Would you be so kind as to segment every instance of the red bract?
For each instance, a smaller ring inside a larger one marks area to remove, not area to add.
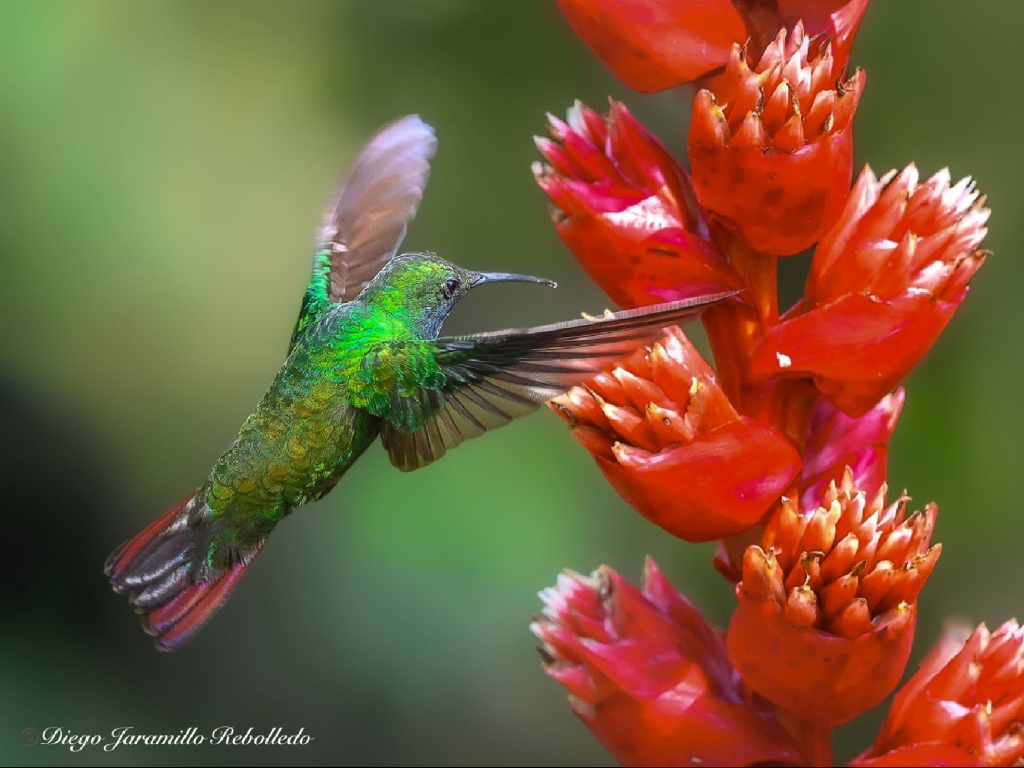
[[[799,500],[799,510],[814,510],[823,504],[824,497],[834,483],[841,484],[848,473],[853,487],[872,499],[885,483],[889,442],[903,406],[905,394],[902,388],[879,401],[874,409],[859,418],[846,416],[823,397],[816,396],[802,432],[807,434],[802,451],[802,468],[792,487],[787,490],[787,495]],[[751,538],[741,536],[742,541],[721,542],[714,559],[715,568],[732,583],[740,581],[743,553]],[[789,401],[800,400],[798,394],[789,396]]]
[[[757,763],[802,764],[800,755],[764,700],[749,693],[728,661],[719,629],[707,625],[689,602],[675,591],[651,560],[647,561],[641,590],[637,590],[607,566],[589,578],[570,573],[559,577],[557,586],[541,593],[546,609],[530,628],[544,643],[545,670],[569,690],[572,708],[622,765],[631,766],[751,765]]]
[[[839,408],[851,415],[863,414],[906,377],[928,351],[966,296],[969,281],[987,256],[977,248],[986,235],[989,212],[969,178],[951,187],[948,171],[943,170],[921,185],[913,164],[894,178],[893,172],[878,180],[868,168],[859,176],[840,219],[816,249],[803,301],[770,330],[750,364],[754,379],[762,381],[774,375],[812,376],[819,390]]]
[[[969,765],[1012,766],[1024,764],[1024,630],[1013,619],[992,633],[982,623],[966,641],[945,636],[922,663],[921,668],[896,695],[874,746],[853,762],[854,766]]]
[[[800,460],[794,448],[778,431],[737,413],[717,385],[713,371],[679,329],[673,327],[664,340],[649,351],[642,350],[612,370],[552,401],[552,407],[567,419],[576,438],[591,452],[603,473],[619,494],[645,517],[679,537],[692,541],[705,541],[736,533],[756,523],[800,470]]]
[[[830,483],[841,481],[847,467],[852,473],[853,485],[870,497],[875,495],[886,479],[888,445],[903,406],[905,394],[902,388],[884,398],[869,412],[858,418],[848,417],[823,398],[817,400],[811,413],[807,440],[803,453],[803,465],[798,482],[801,494],[800,503],[802,509],[813,509],[819,505]]]
[[[730,0],[560,0],[559,5],[576,32],[604,64],[628,86],[641,92],[655,92],[693,80],[720,66],[726,61],[732,44],[748,37],[744,17]]]
[[[847,472],[839,486],[832,484],[817,510],[800,511],[796,501],[784,498],[765,529],[760,546],[750,546],[743,559],[742,580],[736,587],[738,604],[727,633],[730,654],[745,682],[755,691],[797,717],[820,727],[836,727],[881,702],[899,682],[911,649],[916,618],[916,598],[939,557],[940,545],[928,548],[938,508],[930,504],[923,514],[907,515],[905,497],[885,508],[885,485],[870,499],[852,485],[852,472]]]
[[[780,28],[790,28],[802,19],[809,34],[832,38],[836,48],[838,67],[846,66],[854,35],[868,4],[868,0],[851,0],[845,3],[834,0],[559,0],[559,5],[574,30],[602,62],[629,87],[642,92],[656,92],[697,79],[725,65],[729,58],[731,44],[747,42],[755,61]]]
[[[533,170],[538,182],[553,201],[552,213],[558,233],[593,280],[621,307],[628,308],[743,287],[726,260],[712,245],[689,178],[662,145],[637,122],[624,106],[612,101],[607,120],[578,102],[568,113],[567,124],[549,115],[549,128],[556,141],[540,138],[535,140],[547,164],[536,163]]]
[[[789,256],[804,250],[820,239],[838,218],[849,190],[852,176],[852,119],[864,85],[865,75],[860,70],[844,83],[835,77],[830,43],[811,42],[799,23],[790,37],[782,30],[752,70],[748,65],[743,47],[736,45],[726,70],[715,82],[716,91],[703,90],[696,96],[689,136],[689,151],[699,203],[749,247],[769,256]]]

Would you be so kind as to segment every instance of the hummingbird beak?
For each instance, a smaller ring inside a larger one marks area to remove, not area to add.
[[[553,288],[557,287],[557,283],[548,279],[532,276],[508,273],[492,272],[479,272],[474,274],[471,286],[474,287],[485,283],[506,281],[511,282],[526,282],[543,284]]]

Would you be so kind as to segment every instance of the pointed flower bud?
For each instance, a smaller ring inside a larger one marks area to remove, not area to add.
[[[744,16],[731,0],[559,0],[560,7],[576,33],[608,68],[629,87],[642,92],[656,92],[693,80],[726,63],[732,43],[748,38]]]
[[[801,252],[819,240],[838,218],[849,190],[852,176],[852,121],[866,78],[861,70],[847,80],[837,76],[830,43],[808,38],[799,22],[790,36],[782,29],[753,69],[748,66],[744,48],[736,44],[724,74],[715,79],[715,93],[702,89],[695,100],[689,138],[689,153],[698,200],[721,223],[755,251],[774,256],[788,256]]]
[[[764,700],[749,693],[728,661],[720,630],[705,623],[693,606],[671,586],[651,560],[647,561],[641,590],[636,589],[608,567],[602,567],[590,578],[571,573],[560,576],[557,585],[540,593],[546,608],[530,628],[544,644],[545,671],[569,689],[572,709],[623,766],[802,764],[800,755]]]
[[[801,464],[797,452],[779,431],[737,413],[719,387],[711,368],[678,327],[672,328],[663,341],[649,350],[642,350],[616,368],[551,401],[551,407],[568,421],[576,438],[594,455],[596,462],[617,492],[646,518],[687,541],[707,541],[744,530],[759,520],[798,473]]]
[[[549,128],[555,140],[535,139],[546,162],[533,164],[537,182],[553,201],[552,216],[560,236],[590,276],[620,307],[629,308],[742,287],[726,259],[713,247],[689,177],[662,145],[637,122],[623,105],[612,101],[607,120],[579,102],[568,112],[568,123],[549,115]]]
[[[983,623],[966,640],[945,635],[923,661],[919,670],[896,695],[874,745],[850,765],[857,766],[967,765],[1018,766],[1024,763],[1024,630],[1012,619],[991,633]]]
[[[836,71],[846,67],[856,31],[868,6],[868,0],[777,0],[779,20],[783,27],[791,27],[801,20],[808,35],[831,38]]]
[[[969,177],[952,186],[946,169],[920,184],[916,168],[912,164],[897,176],[893,172],[878,180],[868,167],[857,180],[840,219],[816,248],[803,301],[769,332],[751,360],[752,377],[763,381],[774,374],[812,376],[819,390],[842,411],[854,416],[865,413],[906,377],[932,346],[966,296],[969,281],[987,256],[978,249],[987,232],[988,211]]]
[[[885,485],[870,499],[852,485],[852,472],[847,472],[839,486],[832,484],[816,511],[800,511],[795,500],[785,499],[768,522],[760,545],[747,548],[742,565],[742,580],[736,587],[738,603],[728,631],[729,652],[745,682],[755,691],[802,720],[820,727],[837,727],[881,702],[898,684],[910,653],[916,618],[916,598],[941,553],[939,545],[929,546],[938,507],[929,504],[924,513],[907,515],[905,497],[885,508]]]
[[[849,417],[837,409],[825,398],[819,397],[812,408],[807,440],[803,453],[803,465],[798,482],[801,494],[801,509],[813,509],[819,506],[831,483],[842,481],[846,467],[852,472],[853,485],[872,498],[884,483],[887,475],[888,445],[904,403],[905,391],[901,388],[884,398],[869,412],[858,418]]]

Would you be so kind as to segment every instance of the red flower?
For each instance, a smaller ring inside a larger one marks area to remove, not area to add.
[[[628,86],[641,92],[657,92],[695,79],[726,63],[732,43],[748,38],[744,17],[730,0],[560,0],[559,5],[575,31],[601,61]]]
[[[889,173],[879,181],[868,168],[858,178],[840,219],[815,250],[804,299],[770,331],[751,361],[752,376],[762,381],[776,374],[812,376],[820,392],[849,415],[864,414],[906,377],[928,351],[966,296],[969,281],[987,256],[978,248],[987,231],[985,224],[990,214],[969,178],[950,188],[949,171],[943,170],[921,185],[913,164],[897,176]]]
[[[723,642],[651,567],[641,593],[604,568],[592,580],[570,576],[544,595],[548,608],[533,629],[545,641],[548,672],[570,689],[574,710],[623,764],[832,764],[832,730],[878,704],[896,689],[912,649],[918,596],[942,552],[931,540],[938,507],[908,514],[906,497],[886,503],[888,448],[906,396],[899,384],[928,351],[966,296],[969,281],[988,255],[980,249],[989,213],[969,178],[953,186],[946,170],[920,184],[915,167],[877,179],[867,168],[852,187],[852,123],[866,79],[860,70],[848,76],[849,51],[869,0],[559,0],[566,17],[591,48],[626,84],[648,92],[699,79],[688,137],[690,176],[614,101],[607,120],[577,104],[566,123],[551,118],[553,140],[537,139],[546,163],[534,165],[538,182],[551,198],[557,231],[590,275],[613,300],[625,308],[728,289],[737,293],[702,317],[715,358],[716,374],[676,328],[662,341],[551,402],[621,496],[648,519],[689,542],[720,538],[714,565],[735,585],[736,607]],[[945,640],[896,697],[876,743],[852,765],[1024,765],[1024,631],[1013,621],[992,634],[982,626],[967,643]],[[803,299],[780,314],[778,259],[815,247]]]
[[[743,47],[736,45],[725,73],[715,80],[715,93],[704,89],[696,96],[689,136],[689,151],[698,199],[705,209],[754,251],[774,256],[787,256],[803,251],[819,240],[838,218],[849,191],[852,174],[852,119],[864,85],[865,74],[859,70],[846,83],[835,77],[831,43],[812,42],[798,23],[789,39],[782,29],[753,70],[747,64]]]
[[[641,350],[610,373],[604,373],[551,402],[552,407],[567,419],[576,438],[590,450],[606,478],[621,496],[644,516],[679,537],[692,541],[707,541],[741,531],[756,523],[798,473],[801,464],[794,448],[779,432],[754,420],[738,415],[718,386],[712,370],[680,330],[674,327],[651,351]]]
[[[729,58],[731,45],[749,40],[750,53],[756,59],[780,28],[793,27],[801,18],[809,34],[831,37],[834,42],[838,67],[845,67],[856,30],[867,7],[868,0],[841,2],[837,0],[559,0],[560,7],[577,34],[606,66],[629,87],[642,92],[656,92],[697,79],[725,65]]]
[[[549,115],[549,127],[556,141],[537,137],[536,142],[547,163],[533,165],[538,183],[553,200],[553,218],[561,237],[591,277],[620,307],[629,308],[742,287],[727,261],[708,240],[708,232],[688,175],[662,146],[633,117],[623,105],[612,101],[607,120],[578,102],[568,113],[568,125]]]
[[[873,497],[884,483],[887,475],[888,445],[903,406],[905,394],[902,388],[884,398],[869,412],[858,418],[848,417],[823,398],[817,400],[811,413],[807,440],[803,453],[803,466],[798,481],[801,509],[813,509],[818,507],[831,482],[841,482],[846,467],[852,471],[853,486],[863,491],[866,496]]]
[[[755,691],[798,718],[820,727],[836,727],[881,702],[899,682],[911,649],[916,617],[916,597],[940,555],[940,545],[928,548],[938,508],[930,504],[923,514],[907,515],[905,497],[884,509],[885,485],[871,500],[852,486],[852,473],[847,472],[839,486],[831,485],[818,510],[801,512],[795,500],[785,498],[767,525],[760,546],[749,546],[743,559],[742,580],[736,587],[738,603],[727,634],[730,654],[745,682]]]
[[[967,640],[946,635],[924,660],[919,670],[897,694],[874,745],[851,764],[856,766],[967,765],[1011,766],[1024,764],[1024,630],[1013,619],[992,633],[982,623]]]
[[[569,690],[571,707],[622,765],[633,766],[751,765],[757,763],[802,764],[800,755],[764,700],[752,695],[729,664],[720,631],[706,624],[690,603],[675,591],[651,560],[646,561],[642,590],[637,590],[607,566],[588,578],[570,573],[559,577],[557,586],[541,593],[546,609],[530,628],[544,643],[545,670]]]

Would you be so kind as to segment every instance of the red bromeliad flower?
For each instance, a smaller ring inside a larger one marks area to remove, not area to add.
[[[903,379],[922,359],[965,298],[969,280],[983,263],[987,254],[979,249],[989,212],[969,178],[953,186],[945,169],[921,185],[913,164],[897,176],[891,173],[879,180],[866,168],[852,190],[841,218],[816,248],[803,301],[767,334],[751,363],[754,379],[763,380],[771,376],[812,376],[819,390],[840,409],[854,416],[864,413]]]
[[[576,32],[605,64],[629,87],[642,92],[655,92],[698,79],[725,65],[734,42],[750,41],[750,55],[756,59],[780,29],[793,27],[802,19],[809,34],[833,39],[836,50],[838,67],[845,66],[855,33],[868,4],[866,0],[659,0],[559,0],[559,5]]]
[[[992,633],[982,624],[965,640],[947,634],[923,661],[919,670],[897,694],[873,747],[851,764],[865,767],[907,765],[969,765],[1016,766],[1024,763],[1024,630],[1012,619]]]
[[[882,701],[897,685],[910,653],[916,619],[916,598],[938,559],[941,545],[929,546],[938,508],[930,504],[923,514],[907,515],[905,497],[885,507],[885,485],[871,499],[853,485],[853,474],[848,471],[840,485],[831,484],[818,509],[801,511],[796,500],[784,498],[765,529],[761,544],[748,547],[742,563],[742,580],[736,587],[738,605],[728,631],[729,651],[744,680],[758,693],[805,721],[821,727],[836,727]]]
[[[706,623],[690,603],[675,591],[651,560],[647,561],[641,590],[637,590],[607,566],[589,578],[570,573],[559,577],[557,586],[540,593],[546,608],[530,628],[544,643],[545,670],[569,690],[572,709],[624,766],[754,765],[758,763],[803,764],[799,751],[775,718],[769,704],[749,691],[729,663],[720,630]]]
[[[748,246],[771,256],[789,256],[804,250],[817,241],[836,220],[844,204],[852,176],[852,119],[866,79],[859,69],[848,81],[835,76],[830,42],[812,44],[799,24],[789,38],[783,29],[751,70],[743,47],[735,45],[725,73],[716,79],[715,92],[703,90],[697,94],[689,136],[689,151],[699,202]]]
[[[626,83],[640,90],[657,90],[701,78],[687,144],[693,179],[620,103],[604,118],[577,103],[566,122],[550,118],[553,140],[537,139],[545,163],[534,166],[537,181],[551,199],[557,232],[588,273],[619,306],[631,307],[725,290],[738,293],[703,316],[718,371],[714,372],[679,329],[551,403],[618,493],[648,519],[689,542],[720,538],[713,565],[735,585],[736,606],[724,641],[650,564],[639,592],[604,567],[591,579],[567,576],[543,595],[547,608],[532,629],[545,643],[546,668],[572,693],[573,709],[624,765],[831,764],[831,730],[880,703],[897,686],[912,648],[918,597],[941,552],[930,544],[938,507],[908,515],[906,497],[885,504],[888,448],[906,396],[900,384],[928,351],[966,296],[969,281],[982,263],[988,211],[969,179],[952,186],[945,170],[920,184],[914,167],[878,179],[867,169],[851,188],[853,116],[864,85],[864,73],[847,74],[848,53],[868,0],[560,0],[561,7],[580,36]],[[853,765],[1024,765],[1024,632],[1012,622],[991,634],[981,626],[966,644],[944,641],[895,699],[877,741]],[[802,301],[780,315],[776,260],[816,245]]]
[[[712,369],[678,328],[671,328],[665,339],[648,352],[642,349],[614,369],[552,401],[551,406],[569,422],[574,436],[592,453],[606,478],[622,497],[648,519],[687,541],[707,541],[736,533],[755,524],[799,472],[800,458],[790,443],[775,429],[738,414],[719,388]]]
[[[710,293],[739,289],[743,285],[722,254],[710,242],[708,230],[688,176],[662,145],[637,122],[624,106],[613,101],[606,119],[578,102],[568,113],[568,124],[549,115],[549,128],[556,141],[540,138],[535,140],[547,163],[533,165],[537,181],[553,201],[552,216],[558,232],[591,277],[620,307],[629,308]]]

